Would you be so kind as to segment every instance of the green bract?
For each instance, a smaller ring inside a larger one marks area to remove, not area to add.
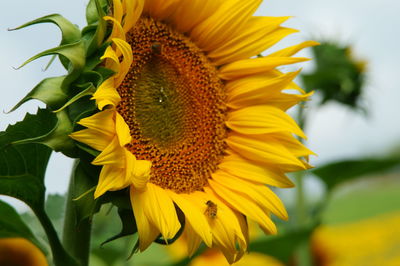
[[[107,35],[107,23],[103,20],[109,4],[106,0],[91,0],[88,6],[86,15],[88,24],[82,31],[76,26],[59,14],[48,15],[24,24],[12,30],[16,30],[43,23],[50,23],[55,25],[60,29],[62,37],[59,46],[42,52],[25,61],[19,68],[39,58],[46,56],[52,56],[49,66],[57,56],[66,71],[66,75],[46,78],[40,82],[19,102],[9,111],[12,112],[31,99],[37,99],[46,104],[46,109],[39,109],[37,113],[33,115],[29,114],[20,122],[7,128],[4,132],[0,132],[0,194],[14,197],[26,203],[35,213],[42,225],[47,235],[55,264],[69,266],[78,265],[76,261],[70,257],[64,249],[44,208],[45,204],[45,192],[44,177],[51,151],[61,152],[72,158],[80,158],[81,162],[75,169],[73,186],[74,192],[73,208],[76,208],[76,223],[88,218],[99,209],[99,204],[94,199],[90,189],[97,183],[98,169],[89,163],[98,152],[84,145],[75,143],[68,135],[77,127],[77,121],[86,116],[93,114],[96,108],[94,102],[90,98],[100,84],[110,76],[113,72],[101,66],[101,57],[109,44],[105,42]],[[38,243],[22,222],[15,222],[11,231],[4,226],[4,221],[0,221],[0,227],[7,231],[2,233],[0,237],[11,235],[24,237],[38,245]],[[0,202],[2,210],[9,207]]]

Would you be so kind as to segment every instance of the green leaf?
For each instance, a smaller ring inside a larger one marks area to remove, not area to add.
[[[45,187],[44,184],[44,175],[51,151],[49,148],[41,144],[32,143],[28,144],[16,145],[12,144],[17,141],[45,135],[53,129],[57,121],[55,115],[47,110],[40,109],[36,115],[27,114],[23,121],[8,127],[5,132],[0,132],[0,194],[6,195],[20,199],[30,206],[37,208],[43,208]]]
[[[19,102],[8,112],[13,112],[23,104],[28,101],[32,99],[36,99],[41,101],[45,103],[49,107],[54,110],[60,108],[67,100],[68,96],[62,89],[62,85],[66,77],[67,76],[62,76],[58,77],[54,77],[48,78],[43,80],[37,85]]]
[[[290,232],[274,237],[270,237],[266,240],[261,241],[257,241],[250,243],[249,251],[253,252],[258,252],[270,255],[278,259],[287,265],[294,254],[301,244],[308,240],[310,236],[314,229],[314,225],[313,227],[301,229],[301,230]]]
[[[27,225],[23,221],[17,212],[11,206],[4,202],[0,200],[0,238],[17,237],[25,238],[30,241],[43,251],[45,250],[38,240],[35,237]]]
[[[71,122],[66,111],[60,111],[55,114],[56,118],[56,122],[53,121],[53,127],[46,133],[42,135],[29,138],[25,138],[12,143],[18,145],[23,144],[34,143],[38,143],[43,144],[58,152],[62,152],[66,155],[70,157],[76,157],[76,147],[73,140],[69,136],[70,133],[72,133],[73,127]],[[54,119],[54,113],[47,111],[48,118]],[[45,121],[46,118],[41,117],[42,121]],[[43,114],[45,111],[40,112]]]
[[[337,185],[347,181],[367,175],[374,174],[386,171],[400,165],[400,159],[395,157],[390,158],[370,158],[350,160],[340,161],[332,163],[327,164],[317,168],[311,171],[314,175],[318,177],[327,185],[327,189],[330,190]]]

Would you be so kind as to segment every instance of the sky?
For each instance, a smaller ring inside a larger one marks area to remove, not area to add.
[[[288,37],[272,50],[295,44],[308,39],[321,40],[334,40],[344,44],[352,44],[355,56],[368,61],[368,79],[363,101],[371,114],[367,117],[356,114],[347,108],[336,104],[329,104],[317,110],[315,106],[316,100],[309,102],[307,110],[309,116],[306,131],[309,139],[306,145],[319,155],[310,161],[317,166],[334,160],[364,156],[382,155],[400,144],[400,125],[398,117],[400,113],[400,90],[397,82],[400,72],[398,65],[400,55],[398,51],[400,20],[398,14],[400,7],[400,0],[337,0],[333,1],[319,0],[269,0],[263,2],[256,14],[271,16],[294,16],[284,25],[301,31]],[[0,68],[1,91],[0,104],[0,130],[4,130],[8,124],[12,124],[24,117],[26,112],[36,113],[37,106],[45,106],[37,101],[31,101],[10,114],[5,114],[38,83],[44,78],[66,74],[58,62],[54,64],[46,72],[42,71],[50,58],[46,57],[29,64],[20,70],[13,69],[30,57],[44,50],[57,46],[61,37],[59,30],[54,25],[48,24],[37,25],[17,31],[7,30],[39,17],[58,12],[82,29],[85,25],[84,11],[87,1],[77,0],[64,1],[60,0],[15,0],[2,3],[2,16],[0,16],[0,49],[1,53]],[[53,153],[45,179],[48,193],[64,193],[67,189],[72,160],[58,153]],[[312,68],[312,61],[284,68],[283,71],[291,71],[301,67],[306,72]],[[310,51],[305,51],[298,55],[311,56]],[[14,205],[21,206],[17,201],[13,201]]]

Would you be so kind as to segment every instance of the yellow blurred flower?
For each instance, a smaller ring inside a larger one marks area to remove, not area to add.
[[[46,259],[43,253],[33,244],[29,241],[23,238],[0,238],[0,265],[5,266],[47,266],[48,264]]]
[[[284,264],[272,257],[264,254],[258,253],[251,253],[242,256],[241,260],[231,265],[235,266],[284,266]],[[224,266],[229,266],[230,264],[227,262],[222,253],[215,249],[210,249],[205,252],[199,256],[195,258],[190,262],[189,266],[209,266],[213,265]]]
[[[400,212],[395,212],[364,220],[348,224],[331,226],[322,226],[317,229],[312,237],[312,249],[316,261],[316,265],[327,266],[396,266],[400,265]]]

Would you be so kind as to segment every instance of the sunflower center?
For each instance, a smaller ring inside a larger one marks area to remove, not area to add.
[[[129,150],[139,159],[150,160],[152,164],[150,182],[178,193],[188,193],[202,190],[217,167],[224,153],[226,132],[225,121],[225,96],[222,83],[217,75],[216,69],[209,62],[206,56],[186,37],[165,24],[144,16],[127,35],[127,42],[132,46],[133,54],[133,63],[130,70],[118,90],[121,97],[121,101],[117,109],[131,130],[132,141],[128,146]]]
[[[182,84],[179,84],[179,76],[174,67],[167,61],[154,55],[143,68],[141,74],[136,81],[135,100],[135,114],[143,136],[148,139],[153,143],[163,148],[168,148],[182,140],[184,134],[185,116],[187,112],[184,102],[180,94]]]

